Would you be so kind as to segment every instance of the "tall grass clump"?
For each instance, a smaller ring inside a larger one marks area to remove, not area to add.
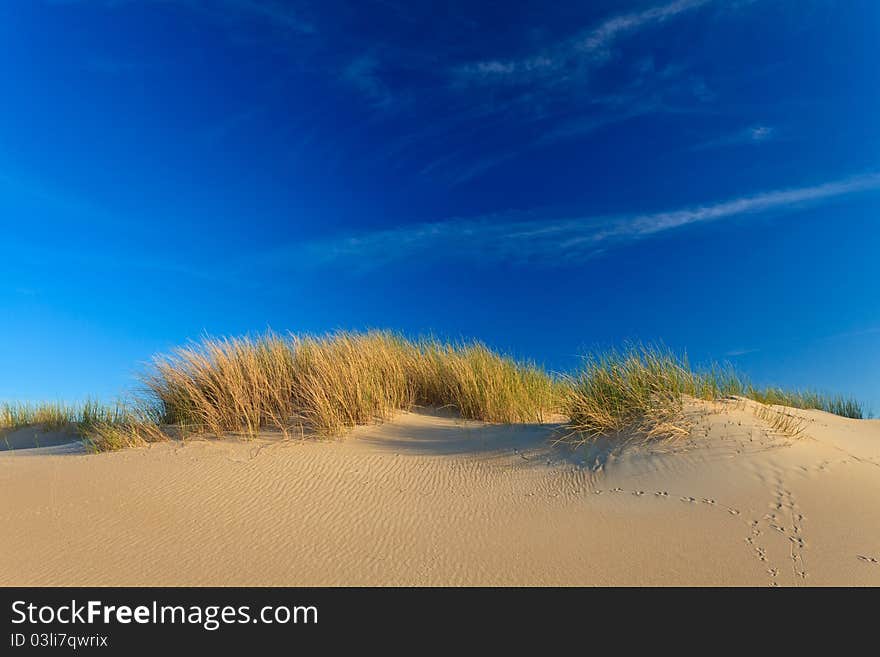
[[[47,430],[57,430],[67,428],[79,429],[80,427],[99,422],[112,422],[118,417],[121,407],[103,405],[93,401],[87,401],[81,404],[67,404],[60,402],[22,403],[0,403],[0,430],[12,430],[32,426]]]
[[[91,400],[81,404],[67,404],[55,402],[31,403],[0,403],[0,432],[28,427],[35,427],[45,431],[67,430],[80,437],[87,446],[94,451],[106,451],[134,446],[164,438],[156,418],[148,405],[128,405],[120,403],[108,406]]]
[[[375,331],[364,333],[337,333],[322,337],[279,336],[271,333],[258,338],[206,339],[157,358],[144,382],[156,401],[162,422],[216,434],[239,432],[252,436],[266,427],[289,433],[308,429],[335,435],[355,426],[388,419],[396,410],[408,409],[417,404],[454,407],[465,417],[494,422],[540,422],[555,406],[558,395],[557,384],[540,368],[498,355],[479,343],[452,345],[431,340],[411,341],[391,333]]]
[[[410,408],[414,402],[415,392],[410,372],[416,355],[413,346],[402,339],[389,333],[374,332],[366,334],[339,333],[329,338],[305,338],[291,337],[288,343],[293,365],[289,389],[289,398],[296,418],[309,427],[328,434],[339,434],[351,427],[389,419],[395,411]]]
[[[778,405],[801,409],[811,409],[820,410],[844,417],[855,419],[863,419],[865,414],[861,404],[856,400],[845,396],[824,394],[813,391],[789,391],[775,387],[755,388],[750,386],[745,395],[754,400],[767,405]]]
[[[258,342],[247,339],[212,339],[174,350],[171,354],[155,357],[152,370],[142,380],[156,401],[161,423],[178,426],[184,430],[207,430],[218,434],[231,431],[254,433],[271,418],[276,426],[285,427],[291,418],[293,407],[288,393],[292,380],[292,355],[286,344],[272,335]]]
[[[456,409],[466,418],[503,423],[544,422],[559,406],[561,387],[545,371],[533,363],[516,361],[498,354],[481,343],[444,344],[434,340],[426,340],[415,345],[414,357],[410,362],[410,378],[413,384],[416,403],[427,406],[450,406]]]
[[[19,403],[0,403],[0,430],[12,430],[27,426],[35,425],[50,429],[55,429],[76,421],[79,415],[78,409],[69,405],[48,402],[39,404]]]
[[[164,441],[169,437],[167,430],[162,427],[160,419],[153,406],[147,403],[136,403],[134,404],[117,404],[111,407],[100,407],[100,412],[87,414],[76,424],[75,429],[82,439],[85,446],[91,451],[96,452],[113,451],[125,448],[140,446],[152,442]]]
[[[861,406],[853,399],[810,392],[793,392],[771,387],[758,389],[732,367],[715,364],[706,369],[699,370],[692,368],[687,358],[660,346],[631,345],[621,350],[613,350],[588,356],[579,373],[568,379],[568,387],[564,391],[563,412],[569,416],[569,428],[580,441],[613,434],[634,433],[652,437],[670,438],[687,434],[690,428],[684,412],[684,398],[715,400],[727,397],[746,397],[767,406],[778,405],[802,409],[816,409],[851,418],[863,418]]]
[[[569,416],[569,428],[584,441],[606,435],[628,433],[644,434],[649,437],[672,437],[686,434],[688,429],[683,419],[684,396],[704,397],[720,394],[729,383],[727,378],[721,378],[717,369],[714,375],[699,376],[691,369],[686,359],[681,359],[665,348],[655,346],[633,345],[621,350],[614,350],[587,356],[580,372],[570,379],[563,411]]]

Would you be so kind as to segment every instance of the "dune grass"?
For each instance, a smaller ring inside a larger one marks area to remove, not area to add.
[[[621,351],[614,350],[587,356],[579,373],[569,379],[564,406],[572,436],[581,442],[612,434],[637,433],[652,437],[670,437],[687,434],[687,429],[682,421],[685,394],[696,397],[709,396],[703,382],[686,363],[667,350],[650,347],[631,347]],[[724,393],[719,389],[711,389],[711,397]]]
[[[77,421],[81,414],[77,408],[60,403],[47,402],[38,404],[20,403],[6,403],[0,404],[0,429],[16,429],[28,426],[39,426],[48,429],[55,429]]]
[[[828,395],[812,391],[788,391],[775,387],[768,387],[761,389],[749,388],[746,394],[749,398],[767,405],[778,405],[801,409],[813,409],[825,411],[833,414],[854,419],[860,419],[864,418],[864,412],[859,402],[851,398],[838,395]]]
[[[717,365],[701,370],[692,368],[687,359],[661,346],[631,345],[623,350],[614,350],[588,356],[578,374],[569,378],[564,394],[563,412],[569,417],[568,426],[576,440],[583,441],[606,435],[632,433],[653,437],[672,438],[689,434],[689,426],[684,414],[684,402],[687,397],[708,400],[737,396],[749,398],[767,406],[780,405],[803,409],[817,409],[852,418],[863,418],[863,411],[857,401],[848,398],[828,396],[813,392],[793,392],[772,388],[757,388],[731,367]],[[793,428],[792,423],[774,419],[780,427]]]
[[[36,427],[45,431],[67,430],[81,437],[87,446],[96,451],[105,451],[140,445],[147,442],[166,438],[152,413],[150,404],[118,404],[108,405],[93,401],[87,401],[80,404],[68,404],[60,402],[25,403],[0,403],[0,432],[12,431],[26,427]]]
[[[122,406],[110,407],[90,401],[80,404],[67,404],[59,402],[27,403],[0,403],[0,430],[13,430],[29,426],[36,426],[49,430],[55,430],[72,426],[77,427],[103,422],[116,422],[123,411]]]
[[[480,343],[443,344],[435,340],[411,341],[387,332],[338,333],[323,337],[278,336],[271,334],[258,338],[207,339],[156,359],[144,382],[159,404],[162,422],[217,434],[237,432],[252,436],[264,428],[278,429],[287,434],[305,429],[335,436],[352,427],[388,419],[396,411],[419,405],[455,408],[463,417],[493,422],[539,422],[558,407],[559,397],[556,382],[539,367],[497,354]]]
[[[174,436],[180,436],[179,431],[173,427],[163,426],[156,412],[155,406],[150,402],[108,407],[104,415],[76,424],[76,430],[89,450],[95,452],[114,451],[125,448],[141,446],[148,443],[164,441]]]
[[[760,404],[755,411],[755,415],[766,422],[773,431],[794,438],[800,436],[806,428],[808,423],[805,419],[791,413],[789,407],[783,407]]]
[[[355,426],[388,420],[395,412],[419,406],[451,408],[469,419],[503,423],[544,422],[556,414],[566,415],[569,437],[577,442],[623,433],[669,438],[687,435],[689,428],[684,412],[686,398],[712,400],[734,396],[747,397],[766,405],[822,410],[857,419],[864,415],[858,403],[848,398],[755,387],[728,365],[695,370],[686,358],[662,347],[637,345],[587,356],[577,374],[554,376],[537,365],[500,355],[479,342],[446,343],[433,339],[411,340],[390,332],[375,331],[363,333],[340,332],[320,337],[268,334],[258,337],[206,339],[156,357],[142,379],[145,394],[134,403],[105,406],[89,402],[80,406],[0,404],[0,429],[37,425],[49,428],[72,426],[93,451],[108,451],[191,434],[236,434],[252,437],[269,428],[288,436],[308,433],[339,435]],[[774,423],[791,428],[789,419],[772,417]]]

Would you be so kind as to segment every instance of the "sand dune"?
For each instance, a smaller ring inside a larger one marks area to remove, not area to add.
[[[387,425],[359,428],[342,440],[197,441],[94,455],[85,454],[53,437],[50,446],[0,452],[0,485],[5,494],[0,514],[0,585],[24,585],[880,585],[880,420],[850,420],[816,411],[794,411],[807,425],[798,439],[777,434],[757,415],[754,402],[739,401],[694,404],[690,410],[695,423],[691,438],[672,444],[596,444],[585,450],[551,444],[559,428],[552,425],[489,425],[436,414],[406,413]]]

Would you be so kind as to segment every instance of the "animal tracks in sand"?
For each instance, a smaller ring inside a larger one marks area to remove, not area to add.
[[[794,585],[799,585],[809,577],[805,556],[807,541],[803,536],[806,517],[801,511],[793,495],[783,484],[779,477],[776,482],[774,499],[768,505],[768,512],[761,517],[745,520],[740,509],[718,502],[715,498],[690,495],[679,495],[678,500],[686,505],[702,506],[723,510],[729,518],[748,527],[749,535],[743,539],[755,559],[764,566],[764,571],[769,577],[768,585],[774,587],[779,586],[782,569],[780,563],[774,563],[773,553],[778,560],[782,551],[787,549]],[[672,499],[669,492],[665,490],[653,491],[653,495],[642,489],[627,490],[619,486],[611,489],[596,489],[592,491],[596,496],[605,493],[629,493],[636,498]],[[880,566],[880,560],[870,555],[859,555],[859,559],[867,564]],[[778,543],[779,539],[785,540],[787,548],[783,547]],[[773,550],[768,549],[774,544],[778,546]]]
[[[693,504],[703,504],[711,506],[718,506],[724,509],[732,516],[739,516],[740,512],[738,509],[723,505],[718,505],[715,499],[705,497],[699,498],[692,496],[682,496],[678,498],[682,502]],[[618,487],[606,490],[602,489],[595,489],[591,491],[595,495],[601,495],[606,492],[611,493],[619,493],[626,492],[624,488]],[[669,498],[670,492],[663,490],[654,492],[654,498]],[[639,489],[635,489],[630,491],[633,496],[640,497],[647,495],[647,491]]]
[[[782,533],[788,538],[790,545],[790,555],[795,582],[804,580],[809,576],[804,551],[807,546],[806,540],[803,536],[803,523],[806,518],[800,511],[794,496],[784,485],[780,477],[777,483],[776,498],[776,505],[777,513],[773,514],[778,523],[788,521],[787,525],[782,525]]]
[[[807,542],[803,535],[806,516],[802,513],[794,496],[786,486],[778,472],[775,478],[775,498],[769,505],[769,511],[762,518],[751,521],[752,535],[756,537],[762,535],[762,526],[771,531],[770,536],[778,536],[786,540],[788,553],[794,584],[798,585],[809,577],[805,556]],[[775,574],[771,576],[770,586],[775,586],[779,572],[778,568],[773,568]],[[766,552],[762,552],[762,562],[767,560]]]
[[[683,496],[679,498],[682,502],[695,504],[700,503],[711,505],[715,505],[716,501],[711,498],[707,498],[703,497],[698,500],[696,497],[690,496]],[[733,515],[739,515],[739,510],[728,507],[724,507]],[[664,492],[663,495],[669,495]],[[661,495],[661,493],[657,493],[657,495]]]
[[[876,439],[880,439],[880,421],[859,422],[827,416],[818,411],[791,411],[816,421],[797,439],[772,433],[763,423],[752,420],[751,402],[742,402],[741,409],[732,404],[696,420],[692,440],[670,445],[650,445],[631,452],[623,450],[614,465],[600,475],[590,473],[589,486],[604,489],[604,496],[588,498],[606,517],[604,509],[649,519],[659,527],[687,527],[704,546],[711,546],[705,557],[695,551],[691,559],[711,559],[713,570],[703,575],[706,581],[775,586],[876,585],[880,580],[880,544],[877,539],[880,522],[880,510],[869,502],[880,495],[880,485],[876,472],[880,459]],[[615,498],[609,491],[616,487],[621,494]]]

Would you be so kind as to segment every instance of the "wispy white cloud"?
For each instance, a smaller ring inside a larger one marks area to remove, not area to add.
[[[576,13],[592,17],[572,26],[563,24],[550,11],[543,26],[524,25],[515,41],[533,43],[526,52],[501,50],[508,38],[462,39],[463,24],[470,30],[487,27],[467,11],[453,23],[439,18],[436,32],[415,43],[371,28],[352,31],[332,21],[333,11],[311,2],[277,0],[166,0],[226,28],[227,38],[238,47],[269,48],[279,55],[278,80],[271,83],[285,85],[290,74],[305,74],[326,79],[350,92],[353,104],[373,111],[360,114],[373,126],[388,128],[389,140],[404,132],[400,146],[378,147],[368,156],[422,175],[449,186],[465,184],[549,146],[586,139],[608,127],[637,118],[678,111],[705,111],[714,96],[710,84],[687,66],[662,57],[656,68],[650,48],[636,38],[650,29],[672,24],[677,17],[696,13],[701,6],[713,4],[725,12],[730,4],[707,0],[627,0],[628,9],[610,16],[585,7]],[[392,26],[404,14],[412,22],[422,15],[414,9],[384,6],[352,7],[351,17],[368,12],[372,23]],[[635,56],[604,80],[592,73],[618,53]],[[93,66],[105,72],[126,73],[125,60],[94,61]],[[133,4],[136,0],[103,0],[109,6]],[[323,135],[330,142],[338,135]]]
[[[629,236],[640,237],[694,223],[712,221],[735,216],[769,211],[880,188],[880,173],[872,173],[807,187],[794,188],[760,193],[714,204],[679,210],[644,215],[625,220],[614,228],[597,234],[602,239],[615,236]]]
[[[499,215],[404,226],[285,247],[261,256],[262,265],[281,267],[296,265],[326,265],[339,263],[358,268],[372,268],[391,261],[411,259],[468,259],[480,262],[539,262],[550,266],[570,264],[590,258],[610,247],[685,226],[771,211],[780,211],[862,192],[880,189],[880,173],[869,173],[810,186],[768,191],[710,204],[658,212],[618,216],[541,219],[533,215]]]
[[[766,140],[772,138],[774,132],[775,132],[774,128],[768,126],[760,125],[758,126],[754,126],[748,129],[747,133],[750,139],[754,142],[761,142]]]
[[[732,358],[735,358],[759,352],[760,350],[756,348],[737,348],[726,352],[725,356]]]
[[[625,34],[633,32],[645,27],[660,23],[706,4],[712,0],[675,0],[667,4],[655,6],[642,11],[613,17],[605,21],[576,42],[576,47],[580,50],[593,54],[599,54],[603,57],[607,56],[608,49],[616,39]]]
[[[457,75],[486,82],[511,81],[532,82],[536,77],[551,74],[555,75],[573,63],[594,64],[606,61],[611,57],[610,49],[619,38],[661,23],[707,4],[713,0],[674,0],[665,4],[653,6],[641,11],[613,16],[561,43],[537,53],[518,58],[503,60],[495,59],[478,61],[460,66],[455,71]]]
[[[498,166],[531,151],[556,143],[585,138],[606,127],[638,117],[670,111],[693,111],[714,99],[714,93],[703,79],[690,74],[684,67],[668,62],[656,69],[652,56],[644,57],[618,73],[612,89],[607,88],[608,81],[597,82],[594,73],[613,58],[616,45],[624,39],[709,4],[714,0],[672,0],[636,11],[611,16],[589,27],[520,56],[479,60],[457,65],[451,69],[452,89],[465,92],[470,99],[484,98],[491,109],[489,131],[505,125],[517,129],[516,148],[504,147],[500,152],[482,153],[474,159],[456,158],[446,164],[453,172],[447,177],[452,184],[470,181]]]
[[[636,75],[607,92],[585,94],[572,88],[570,98],[563,98],[561,103],[544,102],[554,94],[551,89],[545,94],[540,85],[523,88],[520,93],[508,96],[500,106],[492,102],[471,107],[467,116],[445,117],[447,121],[457,121],[456,127],[484,125],[486,131],[474,130],[474,148],[459,148],[453,153],[445,153],[421,169],[421,173],[453,185],[469,182],[500,166],[552,145],[585,138],[620,124],[654,115],[668,115],[702,113],[708,92],[704,82],[678,65],[670,64],[657,68],[651,58],[638,61],[631,71]],[[442,123],[430,125],[428,133],[423,133],[409,144],[439,140],[452,132],[441,129]],[[478,142],[486,135],[495,135],[495,141]],[[516,129],[515,139],[507,136]]]
[[[707,150],[732,146],[749,145],[756,145],[765,143],[774,140],[778,138],[778,131],[775,127],[763,124],[756,124],[719,137],[698,143],[689,149],[695,151]]]

